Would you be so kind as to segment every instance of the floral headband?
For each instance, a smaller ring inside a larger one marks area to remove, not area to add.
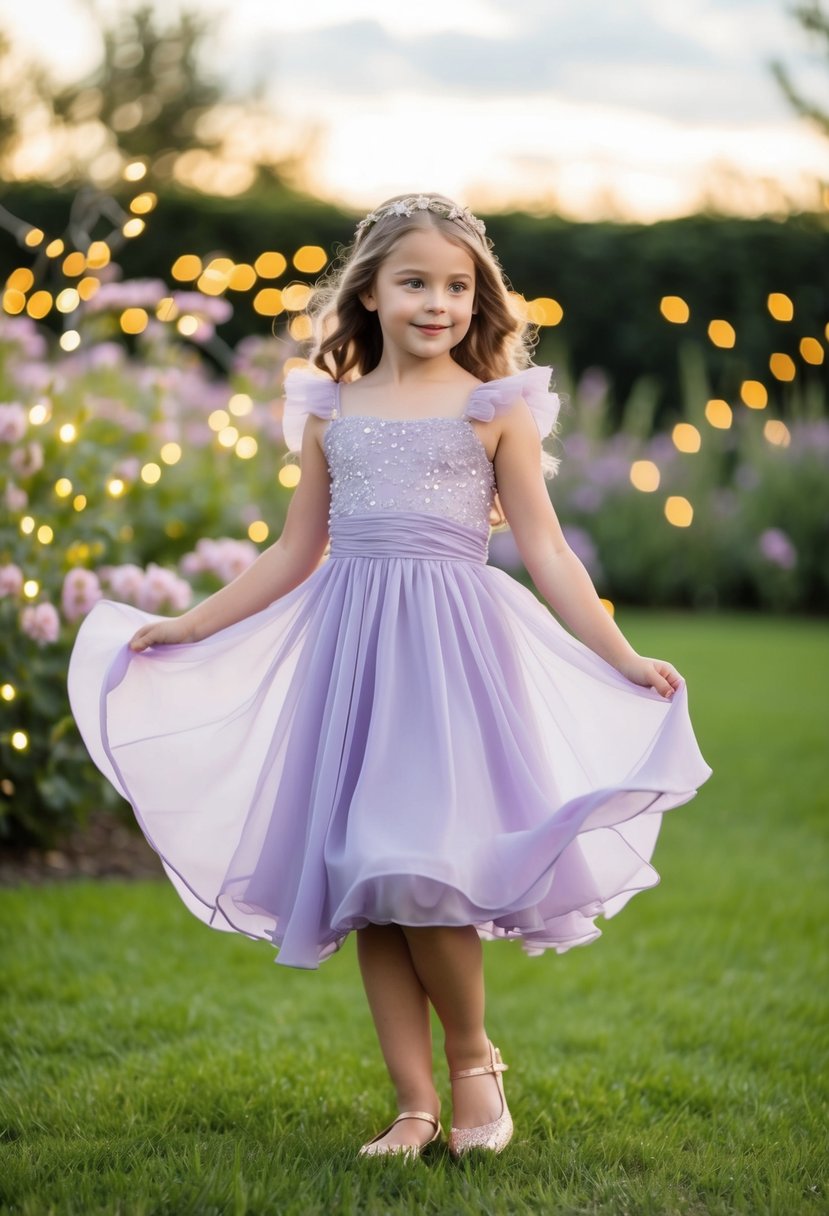
[[[418,211],[430,211],[462,224],[474,232],[483,240],[486,230],[484,223],[479,219],[466,207],[462,207],[425,195],[420,195],[403,198],[371,212],[357,224],[356,237],[359,238],[366,229],[377,222],[390,216],[401,217],[409,217]]]

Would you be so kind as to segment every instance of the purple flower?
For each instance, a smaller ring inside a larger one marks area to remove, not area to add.
[[[782,569],[791,570],[797,563],[797,552],[791,540],[785,532],[777,528],[765,529],[759,538],[758,545],[761,553],[768,561]]]
[[[573,489],[570,495],[570,503],[574,508],[587,514],[592,514],[599,510],[603,502],[603,494],[597,486],[583,483]]]
[[[24,478],[35,474],[43,467],[44,461],[43,449],[40,443],[32,442],[15,450],[10,455],[9,462],[12,468],[17,475]]]
[[[116,600],[138,605],[145,578],[144,571],[137,565],[128,563],[118,566],[102,568],[98,573],[100,578],[105,581],[110,592]]]
[[[165,605],[175,611],[187,609],[192,598],[192,590],[189,584],[174,572],[160,567],[154,563],[150,563],[147,567],[138,598],[138,606],[148,612],[156,612]]]
[[[172,293],[172,299],[181,312],[203,317],[211,321],[215,324],[222,324],[232,316],[233,308],[229,301],[220,297],[211,297],[196,291],[181,291]]]
[[[25,435],[28,424],[26,413],[22,405],[16,403],[0,404],[0,442],[10,444],[17,443]]]
[[[23,584],[23,573],[17,565],[13,564],[0,565],[0,599],[9,596],[19,596],[22,590]]]
[[[94,572],[76,566],[68,571],[63,582],[61,600],[62,610],[67,621],[73,622],[86,615],[102,595],[99,580]]]
[[[20,625],[23,632],[41,646],[53,643],[58,639],[60,628],[60,621],[58,613],[54,606],[48,602],[44,602],[37,605],[31,605],[24,608],[21,614]]]

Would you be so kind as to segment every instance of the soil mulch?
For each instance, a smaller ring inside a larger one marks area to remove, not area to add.
[[[29,848],[14,849],[0,846],[0,887],[40,884],[68,879],[110,877],[144,879],[163,875],[160,860],[137,829],[111,812],[92,813],[84,825],[75,829],[57,846],[44,850]]]

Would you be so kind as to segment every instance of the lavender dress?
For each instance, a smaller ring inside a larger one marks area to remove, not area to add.
[[[126,644],[136,629],[156,617],[124,604],[101,600],[82,624],[70,662],[69,689],[73,712],[94,761],[131,806],[185,904],[208,925],[273,941],[281,964],[313,969],[340,946],[350,931],[371,922],[417,925],[475,925],[482,938],[519,938],[528,953],[568,949],[599,937],[594,918],[614,915],[637,892],[659,881],[650,862],[664,812],[690,800],[710,773],[690,725],[685,684],[669,699],[630,682],[571,635],[533,593],[487,561],[494,470],[470,420],[490,420],[525,399],[544,437],[555,422],[559,399],[547,391],[550,369],[538,367],[477,387],[460,417],[398,421],[340,414],[337,385],[303,371],[289,375],[283,428],[288,446],[297,451],[308,412],[330,420],[323,441],[331,476],[330,553],[303,583],[259,613],[200,642],[131,653]]]

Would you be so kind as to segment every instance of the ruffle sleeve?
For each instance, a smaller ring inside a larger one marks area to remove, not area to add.
[[[553,368],[542,366],[534,366],[506,377],[492,380],[481,385],[473,391],[468,402],[466,416],[483,421],[488,421],[511,408],[520,397],[526,402],[536,422],[542,440],[550,434],[556,422],[561,404],[558,394],[548,390]]]
[[[335,381],[323,375],[301,369],[294,369],[286,375],[284,383],[284,405],[282,418],[283,438],[289,450],[296,453],[301,450],[305,421],[309,413],[329,420],[336,409],[338,389]]]

